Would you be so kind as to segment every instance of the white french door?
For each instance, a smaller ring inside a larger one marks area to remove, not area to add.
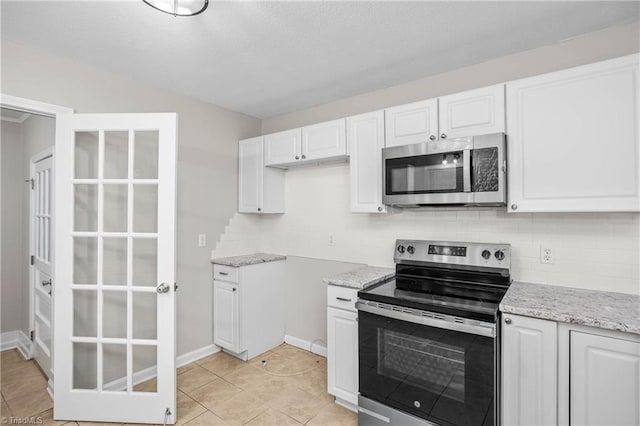
[[[53,150],[49,149],[38,154],[31,159],[30,166],[31,187],[30,212],[30,243],[31,263],[30,276],[33,319],[32,327],[33,333],[33,357],[47,375],[49,379],[53,378],[51,361],[52,349],[52,302],[51,304],[53,282],[52,265],[53,252],[52,247],[52,221],[53,195],[52,191],[53,169]]]
[[[176,114],[69,114],[59,116],[57,124],[55,182],[55,249],[54,270],[56,278],[54,300],[54,419],[142,423],[175,423],[176,414],[175,325],[175,210],[176,158]],[[157,379],[140,388],[136,384],[153,377],[157,374]]]

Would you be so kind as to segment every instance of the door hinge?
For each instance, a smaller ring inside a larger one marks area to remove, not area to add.
[[[178,287],[177,283],[174,282],[174,292],[177,292],[179,285]]]
[[[35,260],[35,256],[33,255],[31,255],[30,258],[30,264],[33,265],[34,265]]]
[[[32,178],[25,180],[25,182],[29,182],[30,184],[30,186],[32,190],[35,189],[35,180]]]
[[[30,332],[30,338],[29,336],[31,342],[35,341],[35,331],[33,330],[31,331]]]

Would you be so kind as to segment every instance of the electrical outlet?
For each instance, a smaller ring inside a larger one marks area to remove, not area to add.
[[[328,244],[330,246],[335,246],[335,239],[333,235],[329,235]]]
[[[206,234],[199,234],[198,237],[198,246],[201,247],[206,247],[207,245],[206,238]]]
[[[554,262],[554,254],[553,249],[549,247],[541,246],[540,249],[540,263],[545,264],[553,264]]]

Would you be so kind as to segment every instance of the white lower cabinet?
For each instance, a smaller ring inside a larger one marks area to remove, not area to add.
[[[640,341],[625,340],[572,330],[569,335],[570,361],[569,402],[570,410],[569,417],[571,425],[640,425]]]
[[[237,353],[240,353],[240,340],[239,331],[240,321],[238,309],[238,285],[225,282],[224,281],[214,280],[213,293],[214,308],[213,312],[214,318],[214,328],[215,344]]]
[[[504,314],[502,321],[502,404],[502,425],[573,425],[577,426],[616,425],[640,425],[640,336],[633,334],[508,314]]]
[[[358,405],[358,331],[357,312],[354,306],[357,295],[357,290],[338,287],[328,286],[327,336],[328,392],[336,397],[336,401],[353,409]]]
[[[216,264],[213,268],[213,325],[214,343],[240,359],[248,360],[277,346],[284,342],[285,326],[284,286],[285,260],[279,260],[235,268]]]
[[[502,421],[504,425],[554,425],[558,422],[556,409],[557,403],[557,326],[555,322],[512,315],[505,315],[502,322]]]

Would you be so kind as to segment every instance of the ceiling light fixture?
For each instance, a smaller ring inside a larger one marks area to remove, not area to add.
[[[208,6],[209,0],[141,0],[146,4],[162,12],[176,16],[192,16],[197,15],[205,11]]]

